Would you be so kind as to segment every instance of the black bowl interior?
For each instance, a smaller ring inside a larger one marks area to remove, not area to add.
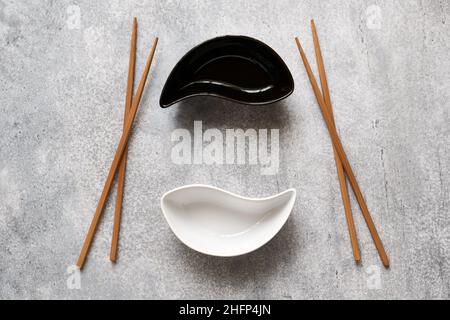
[[[272,103],[288,96],[294,91],[294,84],[292,76],[284,62],[275,51],[262,42],[252,38],[241,36],[224,36],[207,41],[190,50],[176,65],[169,76],[163,89],[160,99],[160,105],[164,108],[189,97],[201,95],[211,95],[250,105],[262,105]]]

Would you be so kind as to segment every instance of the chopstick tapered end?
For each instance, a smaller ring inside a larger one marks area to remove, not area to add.
[[[84,260],[81,260],[81,258],[79,258],[75,265],[81,270],[83,269],[84,264]]]
[[[299,50],[301,51],[299,52],[303,52],[303,49],[301,45],[300,41],[298,37],[295,37],[295,41]]]
[[[383,265],[386,269],[390,269],[390,263],[388,258],[386,256],[385,260],[384,258],[382,262],[383,264]]]
[[[299,51],[302,59],[305,64],[306,64],[307,60],[304,50],[302,46],[299,38],[297,37],[295,37],[295,40]],[[306,68],[306,65],[305,66]]]

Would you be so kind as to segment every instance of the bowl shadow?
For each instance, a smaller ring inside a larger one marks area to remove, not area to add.
[[[245,105],[215,97],[209,96],[197,96],[182,101],[169,108],[176,108],[174,119],[174,124],[178,127],[191,128],[194,121],[201,120],[206,126],[220,129],[227,128],[243,128],[241,129],[253,128],[257,129],[262,128],[288,128],[291,123],[289,111],[285,99],[279,101],[272,104],[261,106],[253,106]]]
[[[198,252],[186,246],[176,239],[174,241],[178,247],[175,251],[183,257],[184,265],[189,273],[193,274],[195,278],[204,279],[215,286],[233,288],[233,292],[249,292],[249,286],[253,286],[250,290],[252,295],[246,298],[258,298],[261,293],[261,288],[267,283],[267,279],[274,276],[276,277],[287,273],[291,268],[292,263],[296,261],[301,249],[298,244],[297,238],[298,228],[292,220],[291,216],[278,234],[266,244],[253,252],[244,255],[233,257],[218,257],[206,255]],[[199,299],[202,297],[202,293],[197,293]]]

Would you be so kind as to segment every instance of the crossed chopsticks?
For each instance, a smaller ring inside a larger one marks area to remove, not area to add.
[[[382,242],[372,219],[361,191],[342,145],[335,126],[330,96],[324,64],[314,20],[311,20],[311,26],[313,37],[315,52],[322,90],[320,90],[307,58],[298,38],[295,39],[299,51],[315,95],[328,129],[333,145],[335,159],[341,190],[348,227],[351,241],[354,258],[357,263],[361,262],[361,257],[356,232],[350,205],[350,201],[346,183],[345,172],[349,181],[361,210],[374,242],[379,255],[384,266],[389,269],[389,259],[386,253]]]
[[[128,142],[133,124],[152,62],[158,41],[158,37],[154,39],[148,58],[137,89],[136,95],[133,97],[135,67],[137,35],[137,19],[133,17],[133,27],[132,32],[126,97],[124,122],[122,135],[112,163],[102,192],[95,212],[76,264],[81,270],[83,267],[104,208],[116,173],[118,171],[118,191],[116,202],[112,240],[110,256],[110,260],[115,262],[117,258],[117,252],[121,215],[127,153],[128,147]]]

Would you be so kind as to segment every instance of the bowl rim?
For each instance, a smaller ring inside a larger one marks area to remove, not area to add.
[[[294,208],[297,196],[297,192],[295,188],[290,188],[284,191],[274,195],[266,197],[260,198],[255,198],[242,196],[215,186],[203,184],[191,184],[189,185],[181,186],[164,193],[160,201],[161,210],[165,219],[171,230],[179,241],[180,241],[189,248],[197,252],[207,255],[215,257],[235,257],[244,255],[255,251],[262,247],[272,240],[281,230],[286,224],[289,219]],[[281,224],[279,228],[277,228],[273,234],[260,244],[250,250],[241,253],[233,254],[214,254],[205,250],[194,248],[188,243],[179,237],[175,229],[173,224],[168,217],[166,212],[164,208],[164,199],[169,195],[173,193],[181,190],[193,188],[198,188],[205,188],[221,192],[235,197],[243,200],[258,201],[265,201],[273,199],[281,196],[288,193],[292,193],[293,194],[289,200],[290,202],[293,198],[292,204],[289,205],[289,210],[284,220]]]

